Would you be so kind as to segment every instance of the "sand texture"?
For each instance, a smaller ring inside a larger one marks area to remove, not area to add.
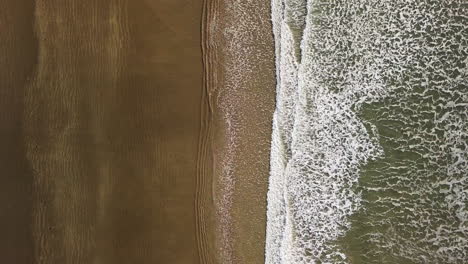
[[[275,81],[274,50],[269,1],[240,1],[214,0],[210,2],[210,24],[207,37],[211,69],[208,89],[213,110],[213,155],[213,197],[216,208],[216,250],[219,263],[264,263],[266,219],[266,195],[268,178],[272,119],[275,102]]]
[[[123,0],[0,0],[0,26],[2,33],[0,40],[0,143],[0,186],[1,219],[0,262],[24,264],[109,263],[210,263],[209,209],[210,171],[209,166],[207,122],[209,115],[203,79],[203,65],[201,43],[202,1],[144,0],[127,1]]]

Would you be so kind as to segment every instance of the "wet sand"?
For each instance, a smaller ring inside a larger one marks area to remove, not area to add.
[[[241,2],[220,0],[211,2],[211,25],[207,40],[210,46],[208,55],[212,58],[212,78],[209,82],[210,101],[213,107],[213,195],[216,208],[216,248],[219,263],[264,263],[266,219],[266,196],[269,171],[269,164],[272,118],[275,102],[275,81],[274,48],[271,21],[270,1],[245,1]]]
[[[162,0],[148,1],[100,0],[64,1],[0,0],[0,25],[4,35],[0,41],[1,64],[0,128],[2,148],[0,155],[2,216],[0,226],[3,238],[0,247],[1,262],[10,263],[209,263],[209,205],[208,191],[210,170],[203,166],[207,161],[207,98],[204,94],[200,28],[202,17],[202,1],[182,1]]]

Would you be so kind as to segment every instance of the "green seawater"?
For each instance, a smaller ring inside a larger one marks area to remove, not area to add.
[[[272,171],[270,185],[267,231],[266,263],[272,264],[319,263],[432,264],[468,263],[468,2],[464,0],[354,0],[273,0],[273,16],[277,49],[278,94],[283,96],[278,100],[272,144]],[[288,140],[281,140],[282,133],[288,135]]]
[[[468,9],[464,1],[408,1],[405,5],[395,6],[393,10],[384,10],[383,21],[395,25],[380,35],[389,47],[389,56],[397,59],[386,64],[384,84],[390,93],[382,100],[362,105],[359,115],[370,131],[372,126],[384,154],[366,164],[361,170],[357,190],[363,195],[360,209],[350,217],[351,228],[337,241],[352,263],[468,263],[468,95],[467,72],[468,36]]]

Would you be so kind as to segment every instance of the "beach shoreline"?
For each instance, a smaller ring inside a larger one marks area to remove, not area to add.
[[[216,61],[213,66],[213,77],[216,83],[209,90],[213,107],[213,194],[216,211],[216,235],[215,240],[219,263],[264,263],[266,219],[266,197],[268,182],[272,118],[275,102],[275,84],[274,47],[270,16],[270,1],[241,3],[226,1],[215,1],[212,17],[214,22],[210,27],[210,41]]]

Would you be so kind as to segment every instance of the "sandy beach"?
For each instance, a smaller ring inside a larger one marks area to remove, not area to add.
[[[84,0],[80,1],[64,0],[38,1],[28,0],[0,0],[0,27],[4,35],[0,42],[0,134],[1,209],[0,228],[3,235],[0,245],[0,262],[21,264],[116,263],[208,264],[213,263],[263,263],[265,257],[266,197],[270,155],[271,125],[275,94],[274,50],[269,1],[241,2],[214,0],[177,1],[169,0]]]
[[[200,258],[197,241],[202,240],[195,219],[205,219],[195,207],[198,187],[201,147],[203,72],[200,29],[202,17],[202,1],[123,1],[119,0],[51,1],[1,1],[0,24],[6,35],[0,44],[3,59],[1,70],[1,139],[0,167],[2,174],[2,218],[0,227],[4,238],[0,246],[2,263],[199,263]]]
[[[2,236],[0,240],[0,260],[4,263],[32,263],[33,255],[33,246],[31,224],[32,196],[31,192],[32,184],[32,173],[25,156],[25,149],[22,136],[23,104],[23,95],[30,75],[33,70],[36,61],[37,53],[35,49],[35,39],[32,26],[34,8],[31,1],[26,0],[12,1],[1,0],[0,5],[0,26],[2,33],[0,40],[0,86],[0,147],[0,206],[1,210],[0,229]]]
[[[214,110],[213,125],[213,182],[213,195],[216,208],[216,247],[218,254],[218,263],[264,263],[266,219],[266,196],[269,171],[269,164],[272,114],[274,109],[275,87],[274,49],[270,15],[270,1],[233,2],[229,1],[212,1],[212,25],[210,29],[211,56],[214,58],[212,75],[214,79],[213,84],[209,89]]]

